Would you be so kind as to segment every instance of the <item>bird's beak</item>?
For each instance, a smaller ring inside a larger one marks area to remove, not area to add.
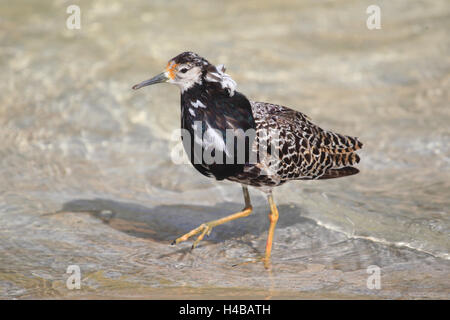
[[[132,89],[136,90],[141,88],[147,86],[159,83],[167,82],[169,79],[169,78],[165,72],[162,73],[150,79],[144,81],[140,83],[133,86]]]

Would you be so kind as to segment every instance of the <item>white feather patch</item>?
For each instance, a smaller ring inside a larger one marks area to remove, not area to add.
[[[201,146],[205,149],[216,150],[221,152],[225,152],[226,156],[230,154],[226,148],[226,144],[222,135],[220,131],[211,127],[209,123],[206,123],[207,129],[202,137],[198,134],[194,134],[194,143]],[[196,121],[193,126],[194,131],[198,133],[197,130],[201,130],[201,122]]]
[[[199,100],[198,99],[195,103],[191,101],[191,105],[195,108],[201,107],[202,108],[208,108]]]
[[[208,128],[205,132],[203,139],[203,146],[206,148],[213,146],[214,150],[224,152],[228,155],[226,148],[225,142],[222,135],[219,130],[213,128],[208,124],[207,123]]]
[[[221,64],[215,67],[215,71],[210,71],[206,74],[205,78],[207,81],[214,82],[219,82],[221,85],[222,89],[227,89],[231,97],[232,96],[233,96],[237,86],[236,82],[231,78],[231,76],[225,73],[225,68],[223,64]]]

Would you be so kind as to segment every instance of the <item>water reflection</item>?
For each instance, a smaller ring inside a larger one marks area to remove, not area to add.
[[[370,32],[364,25],[366,5],[362,2],[320,3],[313,1],[229,1],[221,4],[208,1],[135,1],[125,6],[121,1],[78,1],[82,15],[80,31],[65,28],[67,2],[18,1],[1,3],[0,100],[0,294],[1,298],[96,297],[265,297],[269,288],[275,297],[389,297],[393,298],[448,297],[449,262],[450,152],[448,60],[449,3],[444,0],[430,3],[381,1],[383,29]],[[304,112],[320,126],[360,137],[365,144],[359,175],[339,181],[289,183],[274,191],[281,210],[273,255],[275,270],[272,279],[256,264],[233,269],[232,265],[263,252],[268,223],[265,198],[251,190],[256,212],[249,217],[215,229],[208,240],[191,253],[189,243],[171,248],[170,241],[192,228],[242,208],[240,187],[228,182],[216,183],[199,175],[189,166],[172,164],[169,153],[175,144],[169,134],[179,126],[179,91],[166,85],[133,93],[130,85],[162,70],[169,59],[184,50],[196,51],[216,64],[223,63],[241,91],[253,100],[279,103]],[[79,264],[84,275],[82,291],[73,293],[65,288],[65,270],[69,264]],[[372,264],[382,267],[383,290],[374,292],[366,288],[366,267]]]

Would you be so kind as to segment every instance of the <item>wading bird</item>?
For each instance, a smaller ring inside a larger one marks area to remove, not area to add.
[[[267,194],[270,211],[269,217],[270,225],[266,244],[265,255],[258,260],[263,261],[266,268],[270,267],[270,258],[275,227],[279,216],[272,194],[273,188],[291,180],[306,180],[338,178],[355,174],[360,171],[352,166],[359,162],[359,156],[354,152],[362,147],[362,143],[356,138],[327,131],[312,123],[306,115],[286,107],[269,103],[252,101],[236,90],[236,82],[226,73],[223,65],[216,66],[193,52],[184,52],[169,61],[164,72],[150,79],[133,86],[135,90],[146,86],[165,82],[175,84],[181,89],[181,127],[189,133],[192,139],[186,139],[183,135],[183,144],[193,166],[203,175],[220,180],[225,179],[242,184],[245,206],[243,210],[220,219],[204,223],[175,240],[172,244],[177,244],[197,235],[193,248],[217,226],[232,220],[250,215],[252,208],[247,186],[252,186],[258,188]],[[204,158],[205,153],[209,154],[213,160]],[[227,134],[231,130],[235,135]]]

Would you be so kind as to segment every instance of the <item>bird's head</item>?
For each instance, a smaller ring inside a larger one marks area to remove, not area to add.
[[[165,71],[152,78],[135,85],[132,88],[136,90],[145,86],[166,82],[178,85],[182,92],[186,91],[196,84],[200,85],[205,82],[215,82],[220,83],[222,89],[227,90],[231,97],[233,95],[236,87],[236,83],[229,75],[225,74],[225,69],[223,65],[215,66],[211,64],[204,58],[192,52],[183,52],[169,61],[166,67]]]

